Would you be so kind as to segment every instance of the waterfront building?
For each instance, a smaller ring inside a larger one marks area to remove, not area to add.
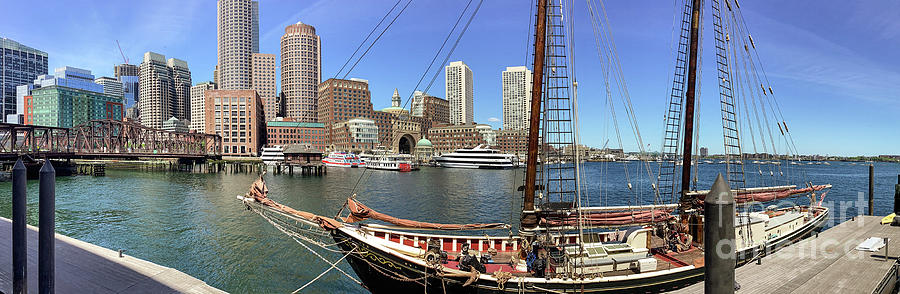
[[[318,88],[321,81],[321,42],[313,26],[299,22],[286,27],[280,43],[281,53],[281,87],[284,94],[285,116],[301,122],[316,122],[319,114],[318,107]]]
[[[495,148],[496,149],[504,153],[517,155],[519,158],[524,159],[527,154],[527,141],[528,135],[526,130],[501,130],[497,132]]]
[[[432,160],[433,152],[433,145],[431,141],[425,138],[421,138],[416,144],[415,151],[415,158],[416,162],[422,163],[426,163]]]
[[[58,85],[51,85],[34,89],[31,96],[25,96],[25,123],[33,125],[70,128],[92,120],[110,119],[115,120],[122,120],[124,111],[120,96],[114,96],[98,92]]]
[[[99,77],[94,80],[94,82],[102,86],[103,89],[102,92],[113,96],[122,97],[124,105],[124,88],[123,83],[116,79],[111,77]]]
[[[707,157],[708,155],[708,148],[706,147],[701,147],[699,150],[699,156],[702,157]]]
[[[90,70],[83,69],[67,66],[56,68],[53,75],[39,75],[34,81],[34,88],[45,87],[55,85],[94,92],[103,93],[104,91],[103,86],[94,81],[95,77]]]
[[[189,129],[199,133],[205,133],[205,127],[206,123],[205,118],[205,91],[215,89],[215,84],[212,82],[203,82],[191,87],[190,94],[190,100],[191,113]]]
[[[219,89],[230,90],[240,90],[251,89],[251,65],[252,53],[259,53],[258,2],[249,0],[218,0],[217,5],[217,72],[215,82]]]
[[[378,143],[378,139],[379,129],[374,120],[365,118],[355,118],[346,121],[337,123],[332,126],[332,132],[335,138],[331,143],[330,150],[345,151],[359,153],[372,150]]]
[[[473,77],[473,73],[469,67],[461,61],[455,61],[445,67],[445,86],[447,98],[450,107],[450,124],[460,125],[474,122],[473,105],[474,98]]]
[[[520,130],[526,130],[528,126],[532,88],[532,73],[526,66],[519,66],[517,67],[508,67],[502,73],[502,129],[511,131]]]
[[[5,118],[10,114],[24,115],[24,100],[19,100],[18,91],[17,86],[30,84],[40,75],[46,75],[48,72],[48,57],[47,53],[19,43],[13,40],[6,38],[0,38],[0,98],[2,117]]]
[[[181,132],[185,133],[189,132],[188,123],[183,120],[180,120],[173,116],[169,119],[163,122],[161,129],[165,131],[174,132]]]
[[[275,63],[276,58],[275,54],[271,54],[253,53],[251,60],[251,89],[256,90],[260,97],[264,101],[265,117],[266,122],[276,119],[278,111],[278,103],[276,93],[276,76],[275,72],[276,68]]]
[[[450,106],[448,100],[433,96],[419,91],[415,91],[411,108],[411,115],[414,117],[420,117],[427,121],[431,122],[428,127],[432,127],[440,125],[445,125],[450,123]]]
[[[190,90],[192,86],[191,74],[186,61],[173,58],[169,58],[167,61],[168,70],[173,82],[171,104],[172,111],[171,115],[181,120],[186,120],[191,117],[190,110]]]
[[[267,121],[266,126],[267,146],[282,146],[290,144],[296,144],[306,146],[310,146],[321,151],[325,149],[326,132],[325,125],[321,123],[315,123],[288,121]]]
[[[222,136],[223,154],[227,156],[257,156],[266,139],[263,103],[255,90],[208,90],[204,91],[205,105],[205,127],[206,133]]]
[[[178,59],[171,58],[167,61],[163,55],[152,52],[146,52],[140,66],[139,91],[141,97],[137,104],[137,113],[140,123],[151,128],[158,128],[162,127],[162,122],[173,116],[181,120],[188,119],[190,114],[188,109],[191,83],[190,72],[186,62]]]
[[[441,127],[433,127],[428,130],[427,136],[432,143],[434,155],[439,155],[452,152],[457,149],[466,148],[471,148],[483,144],[488,144],[483,133],[483,128],[491,126],[487,125],[470,123],[469,124],[445,126]]]
[[[496,142],[497,135],[490,125],[476,125],[476,130],[481,134],[484,139],[486,144],[492,146],[496,145],[497,141]]]
[[[322,83],[318,87],[318,95],[317,121],[323,123],[328,127],[336,123],[359,117],[369,118],[373,116],[373,110],[367,80],[353,78],[349,80],[337,79],[330,79]],[[294,117],[292,118],[296,121],[304,122],[305,120]],[[329,129],[329,143],[333,137]],[[286,99],[289,99],[286,92]],[[289,113],[287,116],[291,117]]]

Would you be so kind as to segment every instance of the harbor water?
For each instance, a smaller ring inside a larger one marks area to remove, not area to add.
[[[234,196],[244,193],[257,176],[253,174],[153,172],[108,169],[105,177],[78,176],[57,178],[56,232],[114,250],[124,249],[127,254],[182,271],[220,289],[235,293],[280,293],[291,292],[317,276],[329,266],[255,214],[246,210]],[[348,196],[356,194],[357,199],[376,210],[404,218],[449,223],[496,222],[516,223],[522,205],[517,188],[522,184],[523,170],[479,170],[434,168],[424,167],[419,172],[403,173],[359,169],[329,168],[327,176],[266,175],[270,198],[295,208],[333,217]],[[785,163],[780,167],[747,165],[747,183],[778,184],[773,175],[785,174],[817,184],[829,183],[835,186],[827,195],[825,203],[835,209],[828,227],[867,211],[868,169],[864,163],[831,162],[830,164],[792,166]],[[654,203],[655,198],[649,185],[657,180],[640,168],[641,162],[592,163],[584,164],[584,190],[592,206]],[[894,185],[900,172],[900,164],[875,162],[875,215],[889,214],[893,207]],[[310,293],[358,293],[366,290],[333,270],[306,290]],[[717,173],[725,171],[725,164],[701,164],[697,188],[708,189]],[[38,225],[38,181],[28,181],[29,224]],[[11,217],[11,184],[0,182],[0,216]],[[320,251],[327,259],[338,260],[339,254]],[[340,267],[352,275],[350,267],[344,262]],[[797,203],[808,204],[807,198],[797,198]]]

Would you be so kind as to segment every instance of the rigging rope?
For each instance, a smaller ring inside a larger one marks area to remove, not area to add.
[[[398,0],[391,8],[372,29],[368,34],[364,40],[360,43],[353,53],[341,67],[339,71],[336,72],[332,78],[336,78],[344,69],[358,52],[361,48],[368,40],[371,36],[384,21],[394,10],[403,0]]]
[[[401,10],[397,13],[391,21],[381,32],[373,41],[367,48],[359,57],[343,76],[342,79],[346,79],[346,78],[352,71],[355,67],[362,59],[384,34],[395,22],[400,15],[405,11],[407,7],[411,4],[412,0],[408,0]]]

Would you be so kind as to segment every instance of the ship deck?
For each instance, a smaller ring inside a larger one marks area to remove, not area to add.
[[[775,253],[762,259],[760,264],[749,264],[735,270],[735,278],[740,287],[739,293],[891,293],[897,281],[898,254],[900,254],[900,227],[879,224],[881,217],[871,216],[858,216],[854,219],[840,224],[819,234],[782,249]],[[887,246],[876,252],[858,251],[855,247],[870,237],[888,238]],[[671,293],[703,293],[704,287],[702,282]]]

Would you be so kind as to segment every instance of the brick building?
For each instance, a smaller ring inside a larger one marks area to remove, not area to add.
[[[258,156],[259,150],[265,142],[266,136],[266,131],[264,119],[264,104],[255,90],[206,90],[205,95],[206,102],[205,109],[206,114],[205,118],[206,124],[205,129],[207,133],[216,134],[222,136],[223,154],[227,156]]]
[[[472,148],[479,145],[488,143],[479,127],[489,126],[490,125],[469,123],[469,124],[435,127],[428,130],[428,138],[431,142],[433,146],[433,154],[436,155],[452,152],[457,149],[464,148]]]
[[[266,124],[267,145],[275,145],[282,146],[291,144],[309,146],[315,149],[321,150],[325,149],[326,131],[325,124],[319,123],[298,122],[290,121],[268,121]]]

